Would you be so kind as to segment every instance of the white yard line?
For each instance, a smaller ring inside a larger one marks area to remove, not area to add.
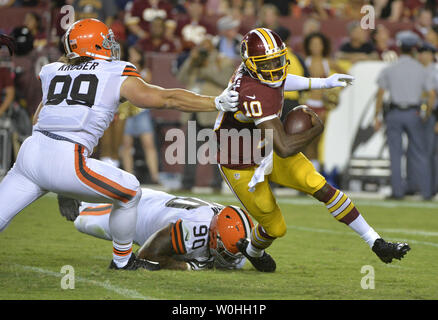
[[[131,299],[152,300],[156,299],[146,296],[145,296],[134,290],[120,287],[111,284],[108,280],[103,282],[89,279],[83,277],[75,276],[75,281],[76,281],[96,286],[101,287],[109,291],[111,291],[127,298]],[[30,266],[16,264],[15,266],[24,270],[35,272],[51,276],[60,278],[64,276],[64,274],[41,268]]]

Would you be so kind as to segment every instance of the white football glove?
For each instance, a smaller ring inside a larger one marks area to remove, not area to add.
[[[336,73],[325,79],[323,88],[327,88],[344,87],[351,84],[354,79],[352,76],[344,74],[338,74]]]
[[[225,112],[233,112],[237,111],[238,107],[237,108],[238,104],[239,97],[238,92],[231,89],[231,85],[230,85],[218,96],[215,99],[215,105],[217,110]]]

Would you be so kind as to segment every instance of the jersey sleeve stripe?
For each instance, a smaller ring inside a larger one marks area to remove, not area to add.
[[[182,226],[182,221],[180,218],[174,225],[171,231],[171,234],[172,246],[174,250],[177,254],[185,254],[186,250],[184,242]]]
[[[78,177],[83,183],[99,192],[104,194],[110,197],[121,201],[125,203],[129,202],[136,194],[136,191],[125,188],[117,183],[108,179],[105,177],[93,171],[87,167],[82,153],[85,148],[79,145],[75,145],[75,170]]]
[[[175,227],[176,235],[176,239],[179,250],[182,253],[180,254],[185,254],[186,252],[186,250],[184,242],[182,226],[182,220],[180,219],[176,222]]]
[[[140,77],[140,74],[137,72],[130,71],[128,72],[124,72],[123,71],[122,76],[133,76]]]
[[[176,254],[180,254],[179,249],[177,246],[175,227],[175,225],[174,225],[171,230],[171,239],[172,247]]]

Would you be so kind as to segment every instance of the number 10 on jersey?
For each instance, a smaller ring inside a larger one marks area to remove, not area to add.
[[[246,101],[243,102],[243,106],[245,110],[245,116],[248,117],[259,117],[263,114],[260,101],[254,100],[255,101],[251,101],[248,107],[248,102]]]

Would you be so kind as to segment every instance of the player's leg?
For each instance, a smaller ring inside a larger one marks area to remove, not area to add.
[[[248,184],[254,173],[254,169],[234,170],[219,166],[220,171],[225,181],[241,203],[243,207],[258,223],[252,231],[249,242],[238,243],[238,247],[259,271],[266,271],[271,272],[275,270],[275,263],[271,257],[264,250],[269,247],[277,237],[282,237],[286,232],[286,225],[282,214],[273,195],[267,180],[258,184],[253,192],[249,191]],[[253,260],[256,258],[260,258],[260,260]]]
[[[80,146],[76,146],[75,157],[76,184],[73,190],[80,199],[91,202],[110,202],[114,205],[109,218],[109,228],[113,241],[113,262],[119,268],[125,266],[128,262],[132,253],[132,243],[134,238],[137,218],[137,206],[141,197],[141,191],[139,183],[135,176],[101,161],[94,159],[88,158],[83,154],[83,150]],[[83,193],[87,189],[86,195],[79,193]]]
[[[74,224],[76,229],[81,232],[95,237],[107,240],[112,240],[112,238],[109,227],[109,219],[112,207],[112,204],[99,204],[83,203],[79,209],[80,212],[78,217],[75,219]]]
[[[38,148],[37,141],[31,136],[24,141],[18,154],[16,162],[13,167],[9,171],[5,177],[0,183],[0,231],[4,230],[15,216],[16,215],[27,206],[46,193],[46,190],[36,183],[35,176],[28,170],[29,164],[36,166],[38,166],[38,159],[34,158],[36,152],[35,148]]]
[[[46,193],[46,192],[18,171],[15,165],[0,183],[0,232],[4,230],[15,216],[27,206]]]
[[[43,188],[64,196],[88,202],[107,203],[113,203],[113,208],[109,221],[109,226],[113,240],[113,257],[112,262],[119,268],[126,266],[130,260],[132,251],[132,242],[134,237],[137,217],[137,206],[141,196],[141,191],[138,180],[131,174],[98,160],[88,158],[85,148],[79,145],[68,142],[57,141],[42,134],[37,134],[41,148],[45,152],[40,152],[42,158],[51,159],[32,171],[41,170],[46,172],[40,179]]]
[[[272,181],[284,186],[292,188],[306,193],[314,197],[321,202],[323,202],[330,213],[336,220],[345,224],[357,233],[384,262],[391,262],[391,257],[399,259],[410,249],[406,244],[392,244],[386,242],[382,243],[383,239],[375,231],[365,220],[349,197],[341,191],[335,188],[326,182],[325,178],[316,171],[310,161],[301,153],[295,155],[287,158],[281,158],[274,153],[274,162],[273,171],[270,177]]]

